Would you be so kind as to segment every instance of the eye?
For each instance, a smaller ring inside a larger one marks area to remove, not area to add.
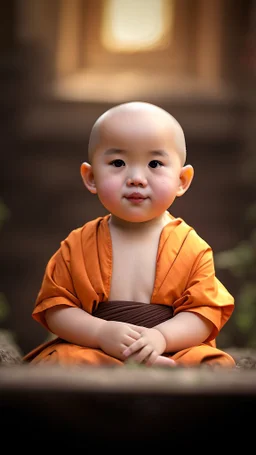
[[[149,167],[154,168],[160,167],[164,165],[163,164],[161,161],[156,160],[152,160],[151,162],[150,160]]]
[[[111,161],[109,164],[115,167],[120,167],[125,166],[125,162],[123,160],[119,159],[114,159],[116,160]]]

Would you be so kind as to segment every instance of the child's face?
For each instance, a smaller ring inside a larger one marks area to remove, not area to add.
[[[104,123],[100,129],[99,139],[92,158],[92,168],[96,191],[101,202],[108,211],[120,219],[131,222],[145,222],[161,216],[172,204],[174,200],[179,194],[181,179],[182,165],[174,135],[175,131],[157,121],[150,116],[132,114],[119,116]]]

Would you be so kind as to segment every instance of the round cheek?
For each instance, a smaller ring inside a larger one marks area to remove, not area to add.
[[[114,179],[108,179],[101,182],[97,185],[97,193],[99,198],[105,207],[106,205],[107,209],[111,204],[116,204],[120,197],[120,186],[119,182]]]
[[[176,192],[177,190],[176,185],[171,179],[167,178],[162,178],[161,180],[156,183],[157,182],[152,182],[152,188],[155,199],[156,199],[163,202],[165,200],[171,200],[176,196]]]

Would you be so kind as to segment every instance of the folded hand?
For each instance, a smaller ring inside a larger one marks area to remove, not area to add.
[[[131,345],[140,338],[141,334],[142,327],[129,324],[121,322],[113,321],[106,321],[101,327],[99,331],[98,338],[98,342],[101,349],[106,353],[120,360],[124,360],[126,358],[123,354],[124,350]]]
[[[136,363],[143,363],[149,366],[161,361],[157,358],[165,351],[166,346],[166,342],[164,337],[160,331],[154,328],[147,329],[145,328],[138,328],[138,331],[141,331],[140,336],[124,349],[123,354],[125,358]]]

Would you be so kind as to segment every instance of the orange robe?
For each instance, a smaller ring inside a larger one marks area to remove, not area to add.
[[[234,309],[234,299],[220,281],[216,279],[212,251],[208,244],[188,225],[180,218],[175,218],[170,215],[170,222],[164,228],[160,237],[157,257],[155,281],[150,305],[169,306],[174,316],[182,311],[186,311],[201,315],[212,322],[214,327],[212,332],[206,341],[200,345],[191,347],[175,353],[170,353],[169,357],[173,358],[178,364],[191,366],[206,363],[212,364],[217,363],[224,366],[235,366],[234,359],[227,353],[216,347],[216,337],[224,325],[229,319]],[[112,251],[111,238],[108,223],[110,215],[98,218],[71,232],[66,239],[62,241],[59,249],[48,262],[40,291],[37,297],[32,315],[34,319],[48,329],[44,314],[47,309],[63,304],[72,307],[79,307],[92,314],[100,308],[101,301],[107,303],[110,292],[112,265]],[[57,338],[39,346],[23,357],[25,361],[35,364],[42,363],[60,364],[113,365],[123,365],[122,361],[112,357],[100,350],[79,346]]]

